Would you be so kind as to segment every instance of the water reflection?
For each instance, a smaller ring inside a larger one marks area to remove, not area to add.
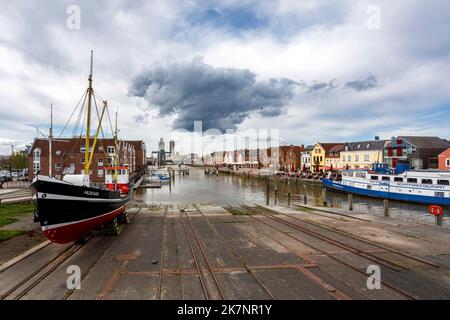
[[[190,168],[190,175],[175,175],[174,181],[170,184],[163,185],[161,189],[138,189],[135,196],[135,200],[140,200],[150,204],[190,204],[194,203],[205,204],[232,205],[247,203],[253,203],[266,204],[267,185],[265,181],[255,178],[229,175],[211,176],[205,175],[203,169]],[[277,183],[278,204],[288,205],[288,193],[291,193],[291,203],[303,202],[303,196],[306,189],[307,204],[319,206],[323,204],[322,186],[318,185],[295,183],[295,181]],[[422,205],[390,201],[390,215],[395,218],[418,222],[435,223],[434,216],[427,213],[427,205]],[[354,211],[383,216],[383,200],[354,196]],[[327,206],[338,208],[348,208],[348,200],[347,195],[328,191],[327,196]],[[272,181],[269,186],[269,203],[274,205],[274,195],[275,185]],[[449,218],[450,208],[445,208],[444,225],[450,225]]]

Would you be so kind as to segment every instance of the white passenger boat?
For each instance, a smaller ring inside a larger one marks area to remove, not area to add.
[[[323,184],[326,188],[338,191],[372,197],[402,201],[437,205],[450,206],[450,171],[436,171],[429,170],[417,171],[412,171],[406,170],[400,173],[394,174],[385,173],[375,170],[347,170],[342,172],[342,178],[337,179],[330,176],[322,180]]]

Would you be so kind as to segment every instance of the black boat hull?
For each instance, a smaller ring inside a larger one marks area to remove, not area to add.
[[[112,220],[124,212],[126,203],[131,199],[132,195],[131,193],[125,196],[121,196],[120,192],[74,185],[60,180],[40,176],[30,185],[36,202],[36,217],[40,223],[45,236],[51,241],[62,244],[75,241],[83,237],[96,228]]]

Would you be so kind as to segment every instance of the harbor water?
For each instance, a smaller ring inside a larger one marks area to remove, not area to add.
[[[175,173],[172,183],[164,183],[160,189],[149,188],[136,189],[135,200],[144,202],[148,205],[169,204],[215,204],[223,206],[241,204],[267,204],[267,186],[266,181],[257,177],[250,177],[230,174],[210,175],[205,175],[203,168],[189,168],[190,175],[181,175]],[[308,205],[322,206],[324,201],[321,183],[302,183],[291,180],[287,182],[278,181],[275,187],[275,182],[271,181],[269,187],[269,205],[275,204],[275,189],[277,194],[276,204],[283,205],[288,205],[290,192],[291,204],[303,203],[303,196],[306,191]],[[405,221],[429,223],[435,224],[435,217],[429,214],[427,205],[389,201],[389,216]],[[354,195],[353,200],[354,214],[361,213],[366,213],[380,216],[384,216],[383,200]],[[327,191],[326,196],[327,207],[338,208],[348,208],[348,195]],[[450,208],[444,208],[444,225],[450,225]]]

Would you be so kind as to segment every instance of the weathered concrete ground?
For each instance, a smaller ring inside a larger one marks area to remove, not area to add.
[[[224,208],[213,206],[170,207],[130,209],[131,223],[123,227],[121,235],[117,237],[96,235],[83,246],[49,245],[0,273],[0,296],[7,299],[204,299],[358,299],[450,299],[450,233],[448,228],[388,220],[366,215],[346,216],[305,208],[270,207],[277,212],[258,207]],[[81,289],[68,290],[66,283],[68,276],[66,270],[71,265],[79,266],[82,274]],[[369,290],[367,268],[371,265],[379,266],[381,273],[381,288]]]

